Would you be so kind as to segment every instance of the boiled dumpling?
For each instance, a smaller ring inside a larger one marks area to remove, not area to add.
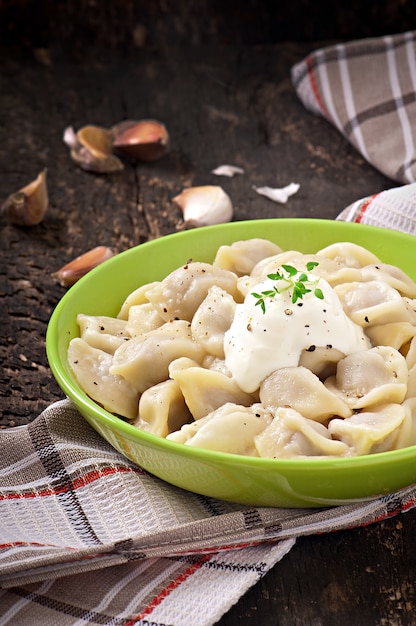
[[[204,358],[205,352],[201,345],[194,341],[191,335],[189,323],[182,320],[177,320],[166,324],[155,331],[151,331],[145,335],[130,340],[119,347],[114,354],[110,372],[124,377],[140,394],[146,389],[168,378],[168,369],[171,362],[177,358],[183,356],[191,358],[199,362]]]
[[[131,337],[137,337],[161,327],[165,322],[165,320],[161,318],[157,311],[150,302],[130,306],[128,315],[128,319],[126,323],[126,329]]]
[[[329,417],[336,415],[346,418],[352,414],[352,410],[348,406],[340,397],[328,390],[315,374],[304,367],[287,367],[275,371],[261,383],[259,396],[262,404],[267,407],[290,407],[305,417],[320,422],[325,422]]]
[[[402,405],[405,411],[405,417],[399,429],[399,433],[395,442],[395,448],[398,449],[410,446],[416,445],[416,398],[412,397],[405,400]]]
[[[213,265],[233,272],[239,276],[250,274],[254,266],[261,260],[267,257],[281,253],[282,251],[280,247],[269,240],[258,238],[252,238],[252,239],[234,242],[230,245],[224,245],[220,246],[213,261]]]
[[[227,403],[197,421],[183,426],[180,431],[168,435],[167,439],[191,446],[235,454],[257,456],[254,439],[272,420],[272,416],[266,411],[257,411],[253,408],[241,406],[234,403]]]
[[[191,325],[192,334],[195,340],[209,353],[220,358],[224,358],[224,334],[229,328],[233,320],[236,306],[234,299],[228,292],[215,285],[209,288],[207,296],[202,302],[194,314]]]
[[[146,431],[162,437],[166,437],[170,433],[180,429],[182,425],[192,421],[192,417],[185,402],[178,383],[172,380],[166,380],[145,390],[141,396],[139,403],[139,410],[138,417],[134,425]]]
[[[342,265],[344,265],[348,267],[359,268],[372,264],[380,264],[380,259],[369,250],[367,248],[351,242],[338,242],[329,245],[321,249],[317,253],[318,257],[323,256],[331,259]]]
[[[146,296],[164,320],[181,319],[191,321],[195,312],[206,296],[210,287],[216,285],[229,293],[234,297],[238,297],[237,286],[237,277],[233,272],[201,262],[191,262],[172,272],[160,283],[146,291]]]
[[[130,337],[125,321],[107,316],[94,316],[82,314],[77,314],[77,321],[80,331],[80,336],[91,346],[112,354],[114,353],[116,349]]]
[[[92,347],[81,338],[75,338],[70,341],[68,352],[68,361],[79,383],[88,395],[107,410],[118,415],[131,419],[135,419],[137,415],[139,395],[133,386],[121,376],[111,374],[110,369],[112,361],[111,355],[99,349]]]
[[[121,319],[127,320],[129,315],[129,311],[132,306],[149,302],[145,294],[150,288],[155,287],[160,283],[157,281],[152,281],[154,282],[144,284],[136,289],[127,296],[122,305],[117,316],[120,320]]]
[[[322,380],[335,373],[337,364],[345,355],[344,353],[330,346],[316,346],[314,350],[304,349],[301,353],[299,361],[299,366],[305,367],[315,374]]]
[[[348,355],[338,363],[336,375],[327,379],[324,385],[334,393],[339,393],[344,401],[353,409],[359,409],[373,404],[388,403],[399,403],[403,401],[406,395],[408,370],[405,358],[395,349],[384,346],[379,346],[367,350]]]
[[[372,326],[365,331],[373,345],[378,346],[382,345],[386,346],[390,346],[398,350],[408,342],[416,335],[416,326],[415,326],[409,322],[393,322],[391,323]]]
[[[379,281],[369,281],[367,282],[352,282],[338,285],[333,288],[340,299],[347,314],[354,322],[365,328],[375,325],[384,324],[395,322],[408,322],[416,324],[416,314],[399,292],[386,283]]]
[[[416,365],[413,365],[409,370],[408,375],[407,388],[406,395],[406,399],[411,398],[416,398]]]
[[[350,451],[348,445],[340,441],[332,440],[327,428],[321,423],[306,418],[292,408],[279,408],[275,411],[273,421],[260,434],[255,437],[255,445],[259,456],[271,458],[292,458],[308,456],[347,456]]]
[[[380,280],[388,284],[399,292],[403,296],[411,298],[416,298],[416,283],[402,270],[398,267],[389,264],[377,263],[362,268],[361,273],[362,279],[363,281],[374,280]]]
[[[178,382],[186,402],[195,420],[198,420],[214,410],[227,403],[231,402],[245,406],[249,406],[253,401],[253,396],[242,391],[233,379],[219,371],[209,370],[202,367],[193,366],[187,367],[178,367],[174,361],[169,369],[170,377]]]
[[[395,441],[399,434],[399,429],[405,418],[405,408],[400,404],[383,404],[375,407],[370,411],[359,413],[345,420],[338,419],[334,419],[329,423],[328,429],[331,435],[343,442],[355,450],[357,455],[362,455],[380,452],[395,448]]]

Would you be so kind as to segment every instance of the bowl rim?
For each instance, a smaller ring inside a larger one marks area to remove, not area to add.
[[[73,379],[69,383],[69,377],[60,357],[59,348],[59,325],[60,315],[76,292],[109,268],[109,264],[115,265],[129,256],[135,256],[140,248],[144,253],[154,247],[159,247],[165,240],[180,240],[191,236],[202,237],[206,234],[212,234],[259,224],[266,226],[270,223],[283,222],[287,225],[300,225],[307,226],[312,223],[316,226],[331,224],[342,231],[351,232],[357,228],[364,234],[373,235],[379,232],[389,232],[392,237],[416,242],[416,235],[377,226],[317,218],[268,218],[263,219],[234,221],[226,224],[219,224],[167,234],[159,238],[144,242],[121,252],[90,271],[73,285],[60,299],[53,310],[46,329],[46,353],[49,366],[58,384],[70,400],[80,404],[87,412],[95,413],[95,419],[111,430],[116,429],[131,440],[142,440],[153,447],[178,453],[182,456],[196,460],[238,464],[277,471],[290,471],[294,472],[335,470],[347,467],[356,469],[383,466],[416,459],[416,445],[384,452],[346,457],[325,457],[283,458],[254,457],[189,446],[144,431],[106,410],[88,396]]]

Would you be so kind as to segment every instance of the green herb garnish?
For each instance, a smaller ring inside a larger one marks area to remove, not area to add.
[[[262,309],[263,315],[266,311],[266,298],[273,298],[276,294],[280,294],[292,288],[292,303],[294,304],[306,294],[312,292],[319,299],[325,299],[322,290],[317,287],[320,277],[315,281],[310,281],[306,273],[302,272],[290,265],[282,265],[282,269],[286,272],[286,275],[279,272],[268,274],[267,277],[272,280],[284,282],[284,286],[279,288],[274,285],[272,289],[263,291],[259,293],[253,292],[251,295],[257,299],[256,306],[258,305]],[[320,263],[314,261],[309,261],[306,266],[308,273]]]

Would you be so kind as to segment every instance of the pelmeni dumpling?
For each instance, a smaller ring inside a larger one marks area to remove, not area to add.
[[[416,336],[414,336],[410,341],[408,347],[408,348],[405,354],[406,361],[408,368],[409,369],[415,365],[416,365]]]
[[[372,344],[376,346],[379,345],[390,346],[398,350],[410,341],[416,334],[416,326],[415,326],[409,322],[393,322],[391,323],[372,326],[365,331]]]
[[[91,346],[81,338],[75,338],[70,341],[68,352],[68,361],[77,379],[85,392],[94,400],[107,410],[131,420],[137,417],[139,395],[136,390],[126,379],[121,376],[111,374],[110,369],[112,361],[112,355]]]
[[[407,399],[412,398],[416,398],[416,365],[414,365],[409,369],[407,385],[406,398]]]
[[[220,358],[224,358],[224,334],[229,328],[233,320],[236,306],[234,299],[227,291],[213,284],[209,289],[206,297],[199,306],[194,315],[191,324],[191,329],[193,337],[208,353]]]
[[[123,343],[131,337],[126,326],[126,321],[106,316],[94,316],[82,314],[77,314],[77,321],[80,331],[80,336],[91,346],[112,354]]]
[[[168,369],[171,362],[179,357],[185,356],[200,362],[206,354],[202,346],[193,340],[189,330],[189,323],[183,320],[176,320],[162,326],[158,329],[124,343],[114,353],[110,373],[121,375],[140,393],[153,385],[166,380],[169,376]]]
[[[341,397],[327,389],[317,376],[304,367],[286,367],[275,371],[261,383],[259,397],[262,404],[266,407],[289,407],[295,410],[305,417],[322,423],[334,415],[346,418],[351,415],[352,411]]]
[[[258,456],[254,443],[255,437],[265,429],[272,419],[271,414],[260,407],[247,407],[232,403],[226,403],[197,421],[183,426],[180,430],[167,436],[167,439],[191,446],[235,454],[241,454],[251,456]]]
[[[146,431],[162,437],[166,437],[170,433],[180,429],[183,424],[193,421],[192,416],[186,404],[178,383],[172,380],[166,380],[149,388],[143,392],[140,398],[138,418],[132,423],[136,426]]]
[[[255,445],[259,456],[270,458],[292,458],[310,456],[347,456],[350,452],[350,448],[346,443],[332,439],[327,429],[323,424],[306,418],[292,408],[281,408],[276,409],[272,422],[260,434],[255,437]]]
[[[253,396],[242,391],[233,379],[219,371],[212,370],[208,370],[202,367],[190,365],[189,367],[183,366],[183,361],[179,360],[179,364],[174,361],[169,368],[169,376],[178,383],[186,403],[190,410],[195,420],[198,420],[214,410],[227,403],[231,403],[247,406],[253,404]]]
[[[291,250],[276,254],[276,255],[262,259],[254,266],[250,274],[239,276],[237,283],[238,289],[242,296],[245,297],[255,287],[261,282],[266,279],[268,274],[276,272],[284,264],[297,264],[298,269],[304,269],[306,266],[306,255],[303,255],[295,250]],[[308,259],[310,258],[308,254]]]
[[[211,370],[218,371],[230,377],[231,377],[231,374],[225,363],[225,360],[217,357],[215,357],[211,354],[207,354],[205,358],[203,359],[202,363],[202,367]]]
[[[400,268],[388,264],[378,263],[365,266],[361,271],[361,280],[365,281],[374,280],[382,281],[388,284],[399,292],[403,296],[410,298],[416,298],[416,283],[404,272]]]
[[[337,363],[346,355],[339,350],[330,346],[314,346],[314,350],[306,349],[302,351],[299,360],[299,365],[308,369],[321,379],[324,379],[335,374]]]
[[[365,328],[375,325],[385,324],[395,322],[409,322],[416,325],[416,313],[398,291],[382,281],[369,281],[367,282],[354,282],[337,285],[334,289],[349,317],[357,324]]]
[[[356,414],[346,420],[342,420],[337,418],[331,420],[328,426],[328,430],[333,437],[343,442],[354,450],[356,455],[363,455],[395,449],[396,441],[395,441],[399,434],[399,429],[405,419],[406,413],[404,407],[400,404],[383,404],[372,408],[371,411],[367,411]]]
[[[316,260],[316,255],[312,254],[303,254],[296,250],[288,250],[270,257],[265,258],[260,261],[254,266],[250,276],[257,279],[257,283],[258,283],[265,279],[268,274],[275,272],[285,264],[294,265],[299,270],[306,271],[306,266],[308,262]]]
[[[237,285],[237,276],[233,272],[201,262],[190,262],[185,265],[173,271],[160,283],[146,291],[146,296],[163,319],[167,321],[174,319],[179,319],[191,321],[195,312],[206,296],[210,287],[216,285],[229,293],[234,297],[238,298]]]
[[[399,433],[395,442],[395,449],[399,449],[410,446],[416,445],[416,397],[410,397],[401,404],[405,411],[405,417],[399,429]]]
[[[146,296],[146,292],[151,288],[156,287],[159,283],[159,281],[153,281],[153,282],[145,284],[139,287],[129,294],[124,301],[121,307],[117,316],[120,320],[121,319],[127,320],[129,315],[129,311],[132,306],[136,305],[143,304],[149,301]]]
[[[381,262],[379,258],[366,248],[357,244],[350,242],[338,242],[329,245],[321,249],[317,252],[317,256],[329,258],[344,266],[356,268],[360,268],[372,264],[377,264]]]
[[[128,314],[128,319],[126,323],[126,329],[131,337],[137,337],[159,328],[165,323],[165,320],[161,318],[159,314],[149,302],[142,303],[130,306]]]
[[[395,349],[385,346],[378,346],[367,350],[348,355],[338,363],[336,375],[327,379],[324,385],[332,392],[339,393],[343,400],[354,410],[377,404],[400,403],[404,400],[407,388],[408,369],[405,358]]]
[[[282,252],[281,248],[277,245],[269,240],[260,238],[252,238],[252,239],[234,242],[230,245],[223,245],[219,247],[213,262],[213,266],[222,268],[233,272],[239,276],[250,274],[253,268],[260,260]]]

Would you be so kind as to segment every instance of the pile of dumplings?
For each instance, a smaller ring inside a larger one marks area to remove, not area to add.
[[[177,268],[162,280],[141,286],[125,298],[117,317],[77,315],[80,336],[71,340],[68,350],[69,363],[79,384],[85,393],[107,410],[143,430],[182,444],[234,454],[272,458],[346,457],[378,453],[416,444],[416,283],[398,267],[383,263],[366,248],[346,241],[333,244],[313,254],[282,250],[278,245],[265,239],[254,238],[220,246],[212,264],[194,261]],[[242,302],[250,289],[283,264],[291,264],[303,272],[311,260],[319,263],[315,271],[332,286],[349,318],[362,328],[369,341],[369,348],[347,355],[320,345],[312,352],[304,350],[296,367],[286,367],[273,371],[252,394],[242,391],[227,369],[224,354],[224,336],[233,321],[237,304]]]

